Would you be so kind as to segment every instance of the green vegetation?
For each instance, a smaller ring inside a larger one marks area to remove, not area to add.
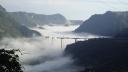
[[[122,69],[118,69],[120,70],[115,70],[112,72],[128,72],[128,68],[127,70],[125,69],[126,70]]]

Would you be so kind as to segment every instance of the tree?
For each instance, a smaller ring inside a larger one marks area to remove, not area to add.
[[[0,72],[23,72],[22,69],[21,64],[19,62],[19,56],[16,54],[14,53],[19,50],[10,50],[0,49]]]

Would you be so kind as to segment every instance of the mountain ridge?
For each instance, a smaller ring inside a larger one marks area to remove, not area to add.
[[[79,27],[74,31],[77,32],[85,32],[98,35],[107,36],[112,36],[116,34],[126,28],[128,28],[128,12],[127,11],[123,12],[115,12],[109,11],[103,14],[96,14],[92,16],[87,20]]]
[[[58,13],[56,14],[48,15],[40,14],[25,12],[9,12],[10,16],[11,16],[16,20],[18,20],[16,21],[22,25],[24,25],[30,27],[34,27],[38,25],[52,24],[56,24],[60,25],[63,24],[67,24],[68,22],[68,20],[62,15]]]
[[[39,35],[41,34],[37,32],[29,29],[26,27],[21,25],[17,22],[10,16],[6,10],[7,9],[4,9],[0,4],[0,38],[5,37],[31,37],[34,35],[32,34]]]

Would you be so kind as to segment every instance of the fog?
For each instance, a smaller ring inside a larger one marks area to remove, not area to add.
[[[17,52],[20,58],[20,63],[22,64],[24,72],[78,72],[82,70],[84,68],[75,65],[73,64],[74,60],[69,56],[64,56],[64,50],[67,44],[70,44],[76,42],[72,39],[64,39],[63,41],[63,45],[61,49],[61,40],[57,38],[60,37],[85,37],[85,36],[89,38],[96,37],[96,36],[89,35],[85,34],[79,34],[79,35],[72,32],[74,29],[78,27],[79,26],[67,26],[69,27],[61,26],[43,26],[44,29],[36,28],[31,28],[34,30],[39,31],[42,35],[41,37],[25,38],[3,38],[0,42],[1,48],[10,49],[18,49],[22,52]],[[48,38],[44,37],[46,36],[50,36]]]

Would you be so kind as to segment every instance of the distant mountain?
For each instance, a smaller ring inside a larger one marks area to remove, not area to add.
[[[85,32],[99,35],[106,36],[112,36],[125,29],[126,28],[128,28],[128,12],[113,12],[109,11],[104,14],[96,14],[94,15],[83,23],[80,27],[75,30],[75,32]]]
[[[1,6],[0,7],[0,38],[5,37],[30,37],[34,35],[39,35],[41,34],[37,32],[29,29],[26,27],[21,25],[14,20],[8,13],[9,12],[5,12],[7,11]]]
[[[84,21],[82,20],[70,20],[71,24],[78,25],[82,24]]]
[[[39,14],[32,13],[20,12],[10,12],[9,14],[19,23],[23,25],[28,26],[30,27],[31,25],[31,27],[39,25],[50,24],[59,24],[60,25],[67,24],[68,20],[63,16],[60,14],[47,15]]]

